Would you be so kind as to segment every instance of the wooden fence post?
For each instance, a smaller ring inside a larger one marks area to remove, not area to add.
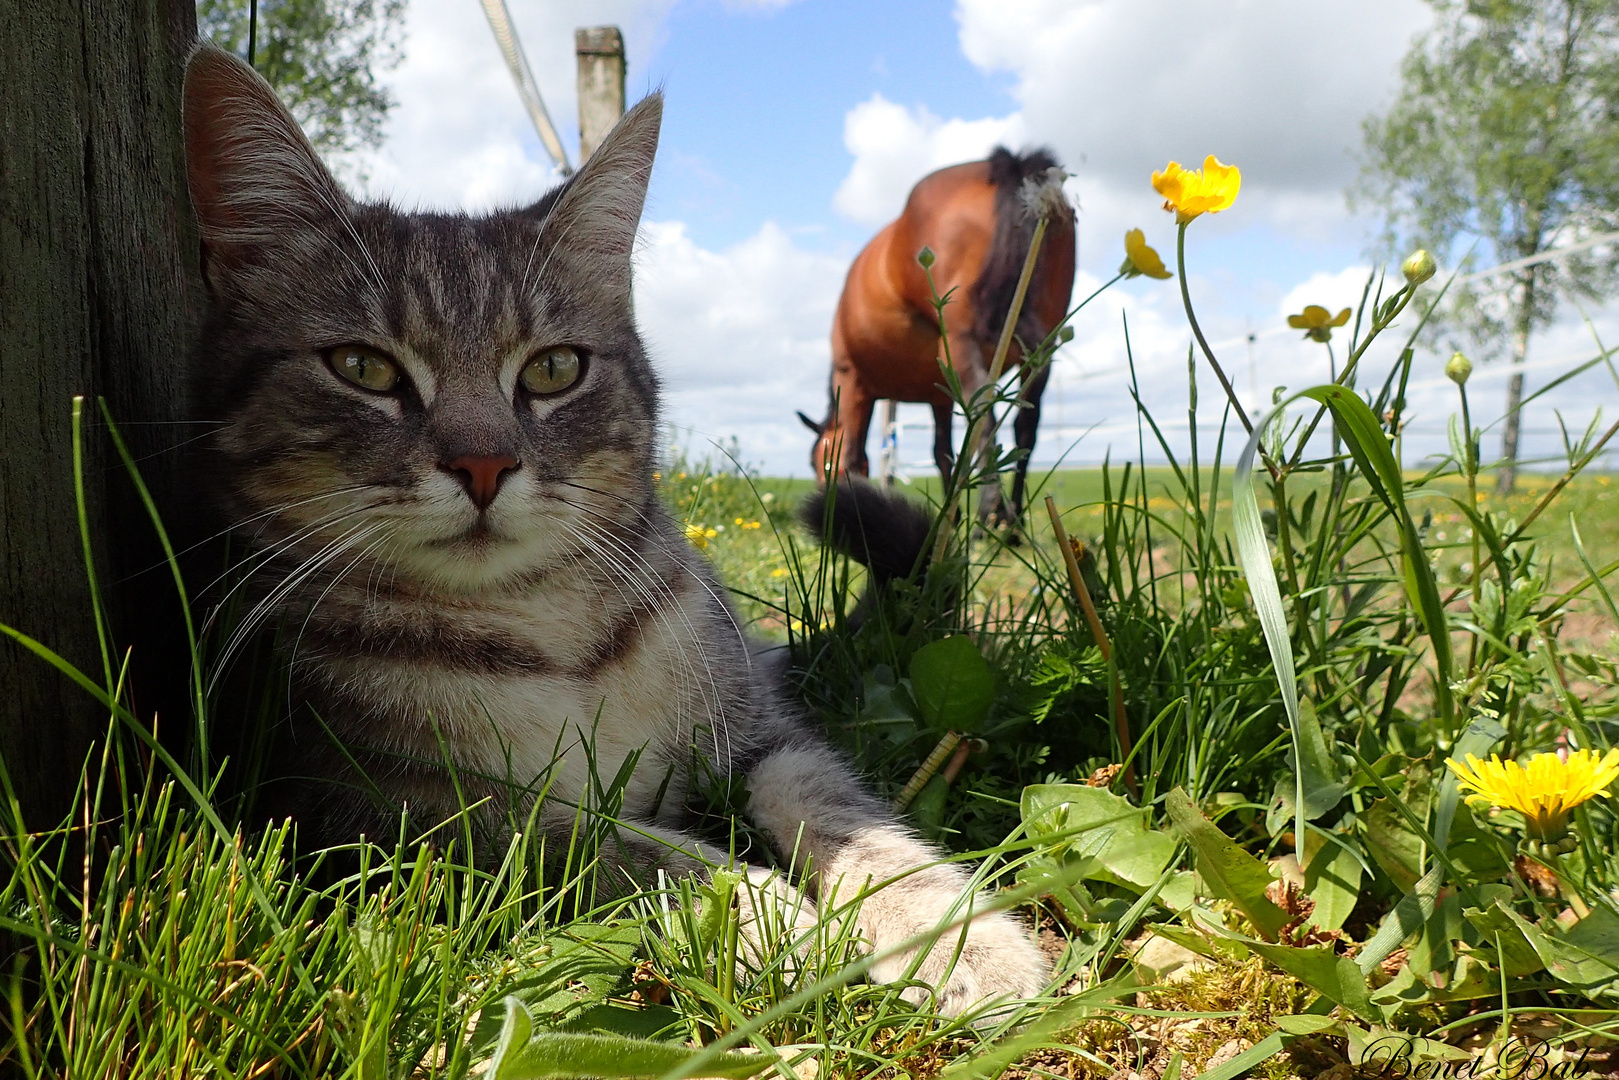
[[[0,622],[45,643],[100,683],[103,669],[89,597],[74,500],[71,398],[84,394],[86,503],[104,592],[112,597],[116,642],[138,642],[131,668],[147,719],[163,699],[161,662],[175,592],[142,511],[110,446],[95,398],[106,396],[158,500],[167,502],[178,474],[174,450],[187,438],[184,366],[199,298],[197,243],[186,196],[180,118],[183,63],[196,32],[193,0],[84,0],[71,4],[0,0],[0,286]],[[73,790],[89,743],[106,729],[107,713],[68,680],[7,638],[0,638],[0,753],[31,827],[55,824]]]
[[[616,26],[576,29],[577,78],[581,165],[587,159],[626,111],[626,65],[622,35]]]

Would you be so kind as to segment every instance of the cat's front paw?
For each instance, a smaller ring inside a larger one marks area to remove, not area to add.
[[[1049,965],[1032,940],[1029,928],[1007,912],[989,912],[974,917],[967,925],[964,943],[960,926],[943,931],[910,977],[916,984],[903,991],[902,997],[916,1006],[931,1008],[946,1016],[959,1016],[992,1001],[1032,998],[1042,992],[1049,977]],[[879,890],[864,901],[859,921],[862,929],[878,951],[957,919],[961,910],[957,905],[963,884],[952,874],[944,874],[938,882],[897,882],[888,890]],[[872,968],[872,978],[883,983],[904,978],[918,951],[913,949],[882,957]]]

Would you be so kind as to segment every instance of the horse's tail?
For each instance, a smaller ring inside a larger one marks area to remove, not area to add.
[[[865,481],[845,476],[839,482],[808,497],[799,509],[800,520],[831,547],[869,568],[876,582],[909,577],[923,559],[933,519],[924,507],[893,490],[884,490]]]
[[[1062,168],[1052,151],[1043,147],[1019,155],[998,146],[988,160],[991,180],[996,186],[995,205],[996,222],[991,248],[970,294],[976,317],[975,336],[982,342],[994,342],[1000,336],[1033,235],[1036,219],[1023,200],[1023,187],[1029,179],[1043,180],[1049,170]],[[1060,243],[1073,244],[1073,215],[1070,209],[1065,218],[1051,221],[1035,271],[1036,280],[1049,271],[1051,251]],[[1030,346],[1044,338],[1054,327],[1044,325],[1026,302],[1016,328],[1017,335]]]

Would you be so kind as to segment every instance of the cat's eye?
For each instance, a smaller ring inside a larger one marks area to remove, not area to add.
[[[344,345],[331,350],[328,355],[330,364],[334,371],[349,382],[372,391],[386,393],[395,389],[400,379],[400,370],[395,362],[376,350],[357,345]]]
[[[524,389],[533,394],[548,395],[563,391],[578,381],[583,369],[581,357],[575,349],[564,345],[544,350],[529,361],[519,374],[519,380]]]

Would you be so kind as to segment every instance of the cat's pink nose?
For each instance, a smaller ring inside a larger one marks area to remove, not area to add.
[[[445,468],[458,476],[472,501],[481,510],[486,509],[496,498],[501,478],[505,472],[516,469],[520,463],[511,455],[485,456],[463,455],[445,464]]]

